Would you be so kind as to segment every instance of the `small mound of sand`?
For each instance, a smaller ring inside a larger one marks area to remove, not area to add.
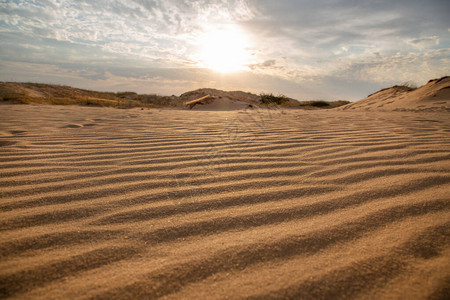
[[[186,107],[190,109],[199,110],[240,110],[254,107],[253,105],[243,101],[235,100],[231,99],[227,97],[220,97],[207,95],[200,98],[185,102]]]
[[[204,88],[184,93],[179,97],[188,108],[196,110],[216,110],[220,111],[227,110],[240,110],[260,106],[260,97],[254,94],[238,91],[225,91],[207,88]]]

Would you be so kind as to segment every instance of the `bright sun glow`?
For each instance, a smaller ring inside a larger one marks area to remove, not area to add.
[[[250,53],[246,48],[248,47],[248,42],[244,34],[235,28],[227,28],[206,33],[200,38],[201,48],[200,59],[203,65],[208,68],[218,72],[231,72],[245,69],[249,63]]]

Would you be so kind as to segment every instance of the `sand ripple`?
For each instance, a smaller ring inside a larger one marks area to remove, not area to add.
[[[206,298],[297,299],[374,298],[445,299],[450,281],[450,125],[448,113],[400,112],[257,110],[223,112],[167,110],[125,110],[77,107],[2,105],[0,144],[0,296],[22,299],[99,299]]]

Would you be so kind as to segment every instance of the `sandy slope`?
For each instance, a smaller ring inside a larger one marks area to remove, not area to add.
[[[354,110],[377,111],[426,111],[431,112],[435,111],[450,112],[450,78],[449,76],[438,79],[430,80],[428,83],[421,87],[416,89],[412,89],[405,86],[396,86],[379,91],[361,100],[338,108],[338,110]]]
[[[450,120],[447,113],[250,110],[225,112],[166,110],[124,110],[85,107],[2,105],[0,117],[0,189],[0,296],[27,299],[136,299],[164,297],[169,299],[192,298],[288,298],[299,299],[372,298],[443,299],[450,291]]]

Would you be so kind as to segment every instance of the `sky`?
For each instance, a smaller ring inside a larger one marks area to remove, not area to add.
[[[281,0],[78,0],[0,0],[0,81],[36,82],[68,85],[81,88],[105,91],[131,91],[164,95],[176,95],[199,88],[207,87],[228,90],[241,90],[258,94],[262,92],[280,94],[300,100],[358,100],[382,88],[407,83],[419,86],[430,80],[450,74],[450,0],[421,0],[329,0],[323,1]]]

